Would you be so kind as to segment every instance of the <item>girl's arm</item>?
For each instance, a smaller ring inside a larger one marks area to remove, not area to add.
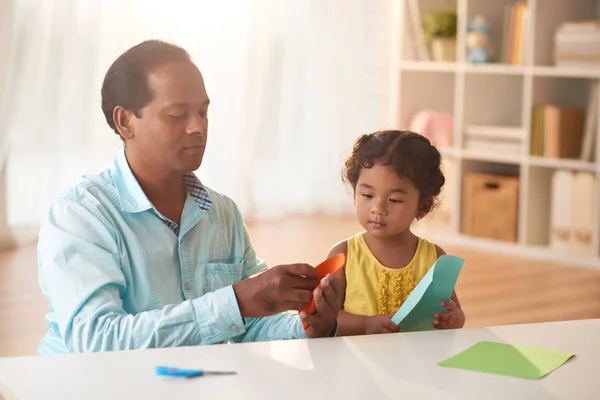
[[[344,311],[344,307],[346,287],[346,283],[345,266],[340,269],[336,275],[340,282],[341,291],[340,292],[340,301],[341,307],[338,316],[338,336],[360,335],[365,333],[364,324],[364,316],[355,315]],[[347,242],[345,239],[344,241],[337,243],[330,251],[327,258],[333,257],[338,254],[343,254],[347,257]]]

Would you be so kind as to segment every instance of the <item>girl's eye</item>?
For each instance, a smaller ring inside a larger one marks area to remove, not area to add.
[[[390,199],[390,202],[397,204],[399,203],[403,203],[403,200],[394,199]]]
[[[372,199],[373,197],[372,195],[368,194],[362,194],[363,197],[368,199]]]
[[[184,119],[186,115],[184,112],[184,114],[174,115],[169,115],[169,117],[173,118],[171,119],[181,120],[179,119]]]

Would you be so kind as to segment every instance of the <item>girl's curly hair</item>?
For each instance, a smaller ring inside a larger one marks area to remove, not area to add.
[[[371,168],[375,163],[393,166],[399,177],[411,180],[419,192],[420,196],[420,202],[428,201],[430,205],[426,211],[430,211],[445,182],[445,178],[441,169],[441,156],[439,152],[426,137],[410,131],[386,130],[360,136],[355,142],[350,157],[346,160],[342,178],[352,186],[354,191],[362,168]]]

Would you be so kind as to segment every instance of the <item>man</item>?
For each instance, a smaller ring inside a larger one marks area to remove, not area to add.
[[[233,342],[334,336],[337,326],[339,281],[330,276],[322,280],[320,290],[315,268],[305,264],[283,265],[264,270],[265,264],[257,259],[238,209],[233,200],[204,186],[193,173],[201,164],[207,140],[207,113],[209,101],[201,74],[184,49],[159,41],[146,41],[130,49],[119,57],[108,70],[102,86],[102,108],[109,126],[124,140],[124,150],[117,155],[111,168],[98,175],[86,176],[84,181],[60,196],[52,205],[40,231],[39,244],[39,282],[51,308],[46,319],[50,329],[40,345],[40,354],[133,349]],[[314,315],[281,313],[286,310],[298,310],[314,298],[316,311]],[[301,318],[310,325],[303,330]]]

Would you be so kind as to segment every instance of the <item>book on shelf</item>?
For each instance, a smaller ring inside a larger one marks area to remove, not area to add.
[[[600,66],[600,20],[583,20],[579,21],[567,21],[561,24],[556,30],[554,36],[554,50],[553,55],[555,65],[564,67],[595,68]]]
[[[502,59],[505,64],[516,65],[524,65],[525,43],[526,31],[528,24],[529,13],[527,1],[523,0],[519,0],[507,5],[505,9],[502,54]]]
[[[583,131],[583,136],[581,148],[581,161],[591,162],[595,161],[594,148],[596,144],[598,125],[597,127],[598,105],[597,106],[598,98],[598,83],[594,81],[591,85],[586,112],[586,116]]]
[[[576,107],[570,107],[548,104],[533,106],[532,115],[531,138],[531,147],[530,151],[531,155],[552,158],[579,159],[581,154],[585,109]]]
[[[518,127],[489,126],[473,125],[468,125],[465,129],[463,141],[463,146],[465,149],[490,153],[502,153],[521,154],[526,131]]]
[[[597,217],[595,210],[595,178],[593,173],[556,170],[552,174],[551,187],[550,227],[549,238],[550,247],[555,251],[576,256],[589,257],[594,256],[593,234],[594,226]]]

